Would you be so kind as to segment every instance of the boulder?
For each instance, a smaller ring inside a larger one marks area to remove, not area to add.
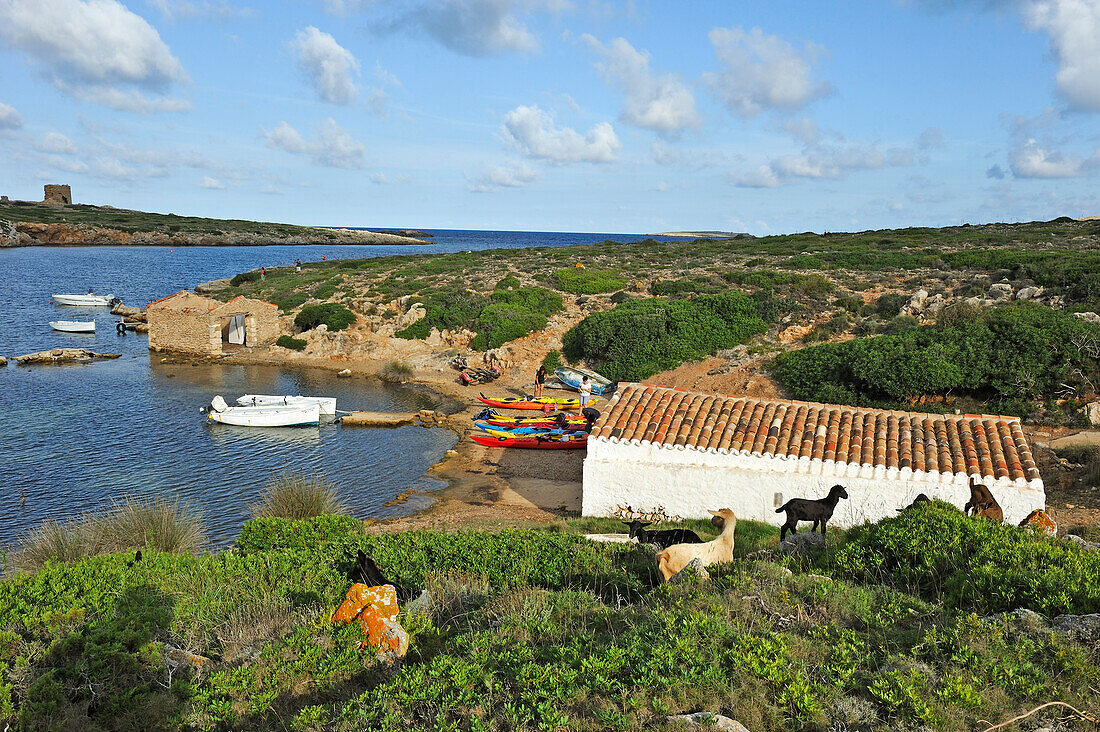
[[[1100,426],[1100,401],[1095,401],[1084,405],[1085,413],[1090,423],[1094,426]]]
[[[83,348],[65,348],[38,352],[15,357],[16,364],[25,365],[76,363],[88,363],[95,360],[120,358],[121,354],[99,354]]]
[[[1052,625],[1054,630],[1064,633],[1081,642],[1091,644],[1100,643],[1100,612],[1086,615],[1060,615],[1054,618]]]
[[[1021,527],[1031,527],[1052,536],[1057,535],[1057,524],[1043,509],[1034,509],[1020,524]]]
[[[737,721],[722,715],[705,712],[699,712],[690,714],[671,715],[665,719],[670,724],[674,724],[720,730],[727,732],[749,732],[748,728]]]
[[[1100,544],[1088,541],[1077,535],[1069,534],[1064,537],[1064,540],[1082,547],[1089,550],[1096,550],[1100,549]]]
[[[686,582],[696,578],[705,581],[710,579],[709,574],[704,567],[701,559],[697,557],[691,560],[684,568],[674,575],[668,580],[668,584],[676,584]]]
[[[1079,318],[1089,323],[1096,324],[1100,324],[1100,315],[1091,311],[1089,312],[1083,312],[1073,313],[1074,317]]]
[[[3,367],[7,365],[7,358],[5,357],[0,356],[0,367]]]
[[[328,332],[328,327],[326,323],[322,323],[317,325],[313,332],[319,334],[324,334]]]
[[[351,369],[345,368],[337,373],[337,377],[351,377],[352,373]]]
[[[1013,290],[1011,285],[1003,283],[998,283],[991,286],[985,294],[986,299],[996,302],[1006,301],[1012,299],[1013,294]]]
[[[1019,300],[1026,301],[1034,299],[1042,295],[1045,289],[1041,287],[1023,287],[1016,294],[1016,299]]]

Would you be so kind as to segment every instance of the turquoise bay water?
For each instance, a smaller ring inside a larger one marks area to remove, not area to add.
[[[451,431],[410,426],[393,429],[342,428],[332,425],[313,428],[248,429],[210,423],[197,411],[218,393],[230,400],[243,393],[310,394],[338,397],[338,408],[407,411],[425,407],[424,394],[363,379],[344,380],[325,370],[198,363],[161,363],[161,355],[149,353],[144,335],[117,336],[109,310],[61,307],[50,304],[51,293],[114,293],[129,305],[141,306],[181,289],[257,267],[327,259],[519,246],[547,246],[642,238],[624,235],[505,232],[432,231],[436,238],[425,246],[199,247],[43,247],[0,250],[1,300],[6,323],[0,330],[0,355],[13,356],[49,348],[86,347],[97,352],[122,353],[121,359],[85,365],[0,368],[0,408],[5,426],[0,455],[0,547],[12,546],[21,532],[48,519],[64,519],[109,506],[112,500],[128,495],[161,495],[183,499],[202,511],[212,546],[222,546],[233,540],[265,481],[285,469],[322,473],[341,487],[342,496],[354,515],[386,517],[417,510],[424,502],[384,507],[398,492],[439,488],[441,483],[424,472],[457,440]],[[85,335],[54,332],[47,322],[80,314],[95,315],[98,333]]]

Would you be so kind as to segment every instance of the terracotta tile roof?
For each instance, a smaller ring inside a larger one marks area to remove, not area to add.
[[[777,401],[696,393],[655,385],[623,383],[593,427],[593,439],[615,442],[652,443],[664,447],[795,458],[806,458],[860,465],[1029,480],[1041,478],[1018,418],[987,415],[938,415],[789,401]]]
[[[219,301],[185,290],[183,290],[153,301],[149,305],[159,305],[160,307],[184,310],[212,311],[223,304]]]

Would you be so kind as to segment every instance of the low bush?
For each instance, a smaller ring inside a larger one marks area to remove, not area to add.
[[[310,298],[306,293],[296,292],[290,294],[276,302],[280,310],[285,311],[291,310],[305,303]]]
[[[565,365],[563,361],[561,352],[557,350],[552,350],[546,354],[542,362],[542,365],[551,376],[557,368],[561,368]]]
[[[1086,387],[1100,379],[1100,369],[1085,345],[1097,339],[1100,329],[1066,313],[1035,305],[1023,304],[998,308],[981,319],[946,328],[935,326],[912,327],[896,334],[809,347],[781,354],[771,363],[771,372],[794,398],[832,403],[888,407],[904,404],[919,396],[950,393],[975,396],[1018,413],[1027,400],[1041,399],[1068,385]]]
[[[295,317],[295,325],[302,331],[309,330],[324,323],[330,331],[338,331],[346,328],[356,321],[356,315],[345,306],[334,303],[326,303],[318,305],[305,305]]]
[[[293,520],[311,518],[322,515],[345,513],[345,507],[340,499],[337,486],[320,475],[309,475],[296,471],[289,471],[272,478],[260,494],[260,503],[251,507],[251,512],[254,517],[280,518]]]
[[[385,364],[379,372],[380,379],[389,383],[404,383],[413,373],[413,368],[403,361],[391,360]]]
[[[258,282],[262,277],[258,271],[250,271],[248,272],[240,273],[231,278],[230,283],[231,286],[236,287],[246,283]]]
[[[336,290],[336,285],[332,283],[325,283],[314,289],[311,294],[312,298],[320,300],[325,300],[335,294]]]
[[[767,329],[767,323],[760,317],[756,300],[737,291],[717,295],[701,295],[689,300],[656,298],[624,302],[611,310],[590,315],[565,334],[563,352],[572,361],[583,359],[610,379],[620,381],[645,378],[655,373],[675,367],[684,361],[709,355],[719,349],[730,348]]]
[[[485,308],[479,315],[472,328],[478,333],[471,344],[475,349],[483,351],[499,347],[505,343],[525,336],[532,332],[546,327],[547,316],[520,306],[501,303],[493,303]]]
[[[67,562],[93,556],[137,549],[150,549],[180,553],[197,553],[205,545],[202,517],[183,503],[162,498],[140,499],[128,497],[114,503],[111,509],[98,516],[85,516],[62,523],[49,521],[17,538],[19,548],[10,555],[12,567],[20,571],[36,571],[48,561]]]
[[[307,340],[295,338],[289,335],[283,334],[276,341],[276,345],[296,351],[301,351],[305,349],[307,345]]]
[[[831,559],[838,575],[864,582],[881,583],[928,598],[942,600],[948,607],[984,613],[1008,611],[1022,606],[1048,615],[1100,612],[1100,554],[1029,529],[1006,526],[984,519],[968,517],[951,505],[937,501],[916,505],[893,518],[848,530]]]
[[[553,278],[556,282],[559,289],[573,294],[582,295],[612,292],[623,289],[626,285],[626,280],[613,270],[600,270],[574,267],[557,270],[553,274]]]

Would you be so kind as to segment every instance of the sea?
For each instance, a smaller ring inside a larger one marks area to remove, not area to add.
[[[267,482],[288,471],[320,476],[336,484],[349,512],[360,518],[399,516],[425,507],[442,482],[426,472],[457,440],[451,431],[410,426],[389,429],[345,428],[335,424],[294,428],[244,428],[212,423],[198,411],[220,393],[230,402],[243,393],[335,396],[341,410],[410,411],[447,405],[427,391],[366,379],[338,379],[330,370],[167,360],[149,351],[146,335],[118,335],[108,309],[57,306],[51,302],[52,293],[113,293],[129,306],[139,306],[197,284],[255,268],[285,266],[295,262],[530,246],[555,246],[644,239],[644,234],[423,230],[432,235],[423,245],[371,246],[126,247],[122,246],[0,248],[0,307],[8,316],[0,332],[0,354],[9,357],[53,348],[82,347],[101,353],[122,353],[120,359],[62,366],[9,366],[0,369],[0,410],[4,426],[0,454],[0,550],[17,546],[21,535],[48,520],[63,521],[103,510],[126,498],[164,496],[202,513],[210,549],[231,544]],[[48,321],[95,316],[98,331],[92,335],[52,331]],[[395,495],[411,490],[418,493],[409,501],[393,504]]]

